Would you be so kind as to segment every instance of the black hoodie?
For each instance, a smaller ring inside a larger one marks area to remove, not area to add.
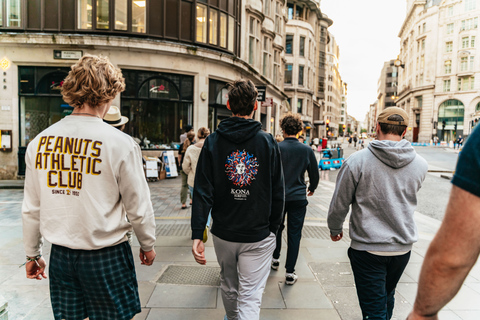
[[[222,121],[217,130],[206,139],[198,161],[194,185],[194,198],[191,221],[192,231],[192,239],[202,239],[208,216],[211,208],[213,224],[211,232],[218,237],[226,241],[248,243],[260,241],[269,236],[270,232],[276,233],[282,220],[284,201],[284,180],[279,148],[272,135],[261,131],[261,123],[254,120],[236,117],[232,117]]]

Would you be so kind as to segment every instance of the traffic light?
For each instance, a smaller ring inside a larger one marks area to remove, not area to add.
[[[343,126],[343,129],[347,128],[346,127],[345,123]]]
[[[457,123],[455,123],[454,126],[454,131],[457,131]]]
[[[329,125],[330,121],[328,118],[326,121],[326,130],[329,131],[330,129]]]
[[[446,125],[446,121],[444,121],[446,120],[442,121],[442,130],[444,130]]]

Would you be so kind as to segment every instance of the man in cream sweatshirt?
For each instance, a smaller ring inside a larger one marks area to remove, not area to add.
[[[395,288],[409,260],[412,244],[417,241],[417,230],[413,217],[417,202],[417,194],[425,178],[428,168],[427,162],[418,155],[407,140],[402,139],[406,132],[408,121],[408,114],[402,108],[390,107],[381,112],[377,120],[377,140],[369,144],[368,148],[353,154],[343,165],[338,175],[335,190],[328,213],[328,225],[333,241],[339,241],[343,235],[343,225],[350,206],[352,207],[349,227],[351,243],[348,253],[354,275],[357,292],[364,320],[391,319],[393,310]]]
[[[140,148],[131,137],[102,121],[116,95],[125,89],[124,80],[119,69],[115,68],[107,58],[85,55],[75,64],[63,84],[62,91],[63,99],[74,108],[73,113],[39,133],[27,147],[25,193],[22,209],[24,242],[27,259],[25,266],[28,278],[39,280],[46,277],[45,271],[46,263],[42,255],[43,238],[52,244],[49,264],[50,294],[54,319],[104,319],[129,320],[141,311],[135,270],[131,247],[128,243],[126,234],[133,227],[140,244],[140,257],[142,264],[151,265],[155,257],[155,222],[149,191],[143,172]]]

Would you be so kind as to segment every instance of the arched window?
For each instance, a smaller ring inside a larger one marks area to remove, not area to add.
[[[145,81],[140,87],[138,94],[138,98],[158,99],[180,100],[179,91],[176,84],[168,79],[161,77],[156,77]]]
[[[462,102],[455,99],[451,99],[444,102],[439,106],[438,115],[438,122],[441,129],[444,120],[445,122],[445,130],[453,130],[456,123],[458,128],[463,127],[464,117],[464,106]]]
[[[477,104],[475,108],[475,112],[476,112],[480,111],[480,102],[478,103]]]

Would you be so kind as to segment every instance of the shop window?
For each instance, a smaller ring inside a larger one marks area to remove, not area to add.
[[[96,28],[104,30],[104,29],[108,30],[109,28],[109,0],[97,0],[96,3],[97,7],[96,8]]]
[[[209,43],[212,44],[217,45],[218,22],[218,11],[210,8],[209,27]]]
[[[146,1],[136,1],[134,0],[132,3],[132,32],[143,33],[147,32],[146,31],[145,27],[146,15],[146,11],[145,9],[146,5]]]
[[[179,93],[177,88],[175,84],[168,79],[160,78],[155,78],[144,82],[141,86],[138,94],[139,98],[154,99],[179,99]]]
[[[206,43],[207,29],[207,25],[206,21],[207,17],[207,9],[205,5],[197,4],[196,11],[196,31],[197,29],[196,36],[196,41]]]

